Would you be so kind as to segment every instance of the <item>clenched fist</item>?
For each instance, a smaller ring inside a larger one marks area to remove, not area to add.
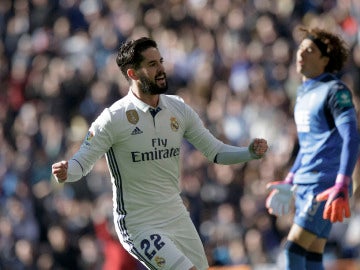
[[[53,174],[55,178],[58,183],[62,183],[66,181],[67,177],[68,163],[68,161],[59,161],[61,162],[54,163],[52,166],[52,174]]]
[[[259,138],[255,138],[249,146],[249,150],[254,159],[258,159],[262,158],[264,156],[268,149],[268,145],[266,140],[264,139]]]

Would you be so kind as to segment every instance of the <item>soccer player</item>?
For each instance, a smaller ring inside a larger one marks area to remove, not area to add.
[[[184,137],[211,161],[221,164],[233,164],[258,159],[264,156],[268,148],[266,139],[255,138],[248,147],[238,147],[225,144],[213,136],[204,126],[199,116],[178,96],[165,95],[168,86],[162,57],[154,40],[145,37],[123,43],[119,50],[116,61],[122,73],[131,85],[127,95],[102,112],[92,124],[85,139],[80,148],[69,161],[60,161],[52,165],[52,172],[59,183],[75,181],[86,175],[101,156],[105,154],[111,176],[113,191],[113,204],[114,222],[119,239],[125,249],[140,261],[149,269],[176,270],[208,270],[208,262],[200,239],[180,196],[179,181],[179,165],[180,147]]]
[[[266,201],[266,206],[270,214],[280,216],[287,213],[293,194],[295,198],[295,216],[285,245],[286,269],[290,270],[323,270],[323,251],[333,223],[343,221],[344,217],[350,217],[349,196],[351,192],[351,176],[357,159],[359,139],[357,129],[357,121],[351,93],[347,87],[336,75],[343,67],[348,55],[348,51],[344,42],[340,37],[330,32],[317,28],[313,29],[301,29],[303,37],[296,54],[296,68],[298,73],[302,75],[302,84],[298,89],[294,113],[300,147],[293,165],[284,181],[272,182],[267,185],[271,191]]]

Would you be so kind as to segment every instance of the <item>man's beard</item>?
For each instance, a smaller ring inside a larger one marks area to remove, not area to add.
[[[165,85],[161,87],[159,86],[155,83],[151,81],[146,77],[142,75],[139,75],[140,83],[139,87],[141,91],[145,94],[155,95],[162,94],[166,92],[168,88],[168,84],[165,76]]]

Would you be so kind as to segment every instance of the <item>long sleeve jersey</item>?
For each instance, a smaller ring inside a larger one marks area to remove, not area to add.
[[[292,169],[295,173],[294,183],[302,184],[313,183],[328,181],[335,181],[336,175],[339,173],[350,176],[354,168],[357,158],[359,139],[358,137],[356,113],[353,105],[351,93],[345,85],[333,75],[326,73],[315,79],[307,81],[299,87],[296,102],[294,115],[297,128],[300,149],[295,163]]]
[[[252,159],[247,147],[235,147],[227,145],[217,139],[206,129],[197,113],[178,96],[161,95],[156,115],[152,116],[150,112],[153,108],[136,98],[130,89],[128,95],[116,102],[109,108],[105,109],[97,119],[92,123],[87,136],[79,150],[69,161],[68,182],[75,181],[88,173],[99,158],[105,154],[110,172],[113,189],[113,198],[114,216],[123,238],[124,243],[129,235],[129,228],[145,230],[147,226],[164,226],[182,214],[188,214],[180,196],[179,178],[180,170],[180,148],[184,138],[190,142],[193,146],[204,154],[210,161],[214,161],[219,152],[226,151],[229,155],[220,155],[220,160],[234,160],[233,155],[243,158],[238,161],[246,161]]]

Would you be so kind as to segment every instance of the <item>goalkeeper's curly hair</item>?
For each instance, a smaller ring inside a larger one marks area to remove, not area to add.
[[[339,36],[335,34],[325,30],[318,28],[311,28],[309,29],[300,27],[299,29],[303,35],[303,39],[311,37],[312,40],[316,40],[317,42],[321,42],[324,48],[322,52],[323,55],[329,57],[329,61],[326,67],[325,66],[325,71],[331,73],[336,73],[342,70],[346,62],[349,55],[349,50],[347,45],[343,39]]]

